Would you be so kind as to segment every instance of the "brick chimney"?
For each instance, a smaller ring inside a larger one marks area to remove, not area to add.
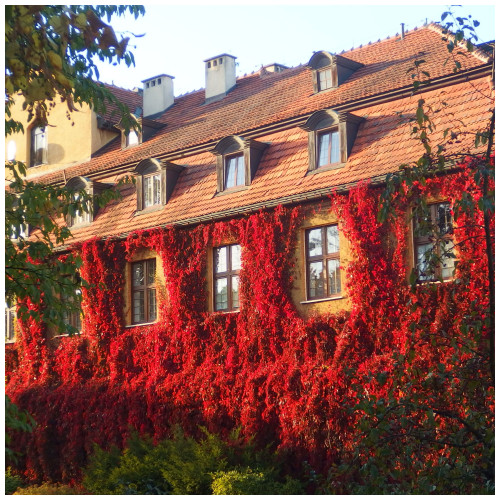
[[[143,117],[150,117],[164,111],[174,103],[173,84],[174,77],[164,74],[143,80]]]
[[[221,55],[205,60],[205,75],[206,79],[205,94],[205,102],[208,103],[222,99],[236,84],[236,57],[226,54],[221,54]]]

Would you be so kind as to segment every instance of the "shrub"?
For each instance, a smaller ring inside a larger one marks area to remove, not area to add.
[[[68,486],[68,485],[57,484],[46,482],[41,485],[36,485],[30,486],[23,488],[19,488],[15,491],[14,495],[78,495],[87,494],[87,492],[81,488]]]
[[[150,438],[140,438],[136,435],[129,440],[127,449],[120,453],[115,447],[108,452],[97,447],[85,472],[83,484],[91,492],[95,494],[174,494],[178,495],[211,494],[216,491],[223,495],[227,491],[255,493],[294,493],[302,491],[300,482],[287,477],[284,483],[278,480],[282,471],[278,456],[268,449],[258,450],[253,443],[243,443],[236,432],[226,441],[205,431],[205,437],[198,441],[191,437],[185,437],[180,429],[175,429],[172,439],[162,441],[155,446]]]
[[[5,478],[5,494],[9,495],[13,494],[18,488],[24,485],[23,481],[20,477],[13,473],[10,467],[6,469]]]
[[[213,475],[212,490],[214,495],[273,495],[284,494],[291,495],[304,493],[303,484],[299,481],[286,476],[284,483],[278,481],[275,472],[270,469],[263,471],[254,471],[249,468],[245,470],[234,470],[218,472]]]

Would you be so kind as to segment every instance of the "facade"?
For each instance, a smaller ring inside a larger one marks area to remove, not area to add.
[[[18,160],[27,159],[29,179],[96,192],[128,175],[136,181],[121,187],[121,199],[68,222],[73,236],[69,244],[83,255],[82,277],[92,283],[102,278],[108,290],[84,291],[83,318],[68,319],[81,329],[81,337],[51,340],[52,332],[40,333],[41,358],[21,376],[28,340],[12,343],[10,386],[15,393],[23,384],[59,381],[78,383],[82,380],[119,381],[136,389],[162,365],[162,380],[173,380],[190,363],[203,368],[219,327],[234,332],[239,343],[220,347],[228,374],[241,361],[245,344],[255,371],[265,359],[270,367],[295,341],[274,350],[299,321],[312,325],[322,317],[330,330],[360,305],[354,302],[347,283],[355,290],[349,265],[360,253],[350,236],[347,212],[332,209],[332,200],[360,189],[359,182],[381,187],[388,174],[422,156],[422,144],[411,135],[410,121],[421,98],[433,109],[446,107],[434,116],[436,127],[430,138],[435,144],[442,140],[444,129],[479,130],[488,124],[494,95],[491,56],[480,48],[462,57],[460,74],[442,63],[449,57],[440,27],[430,25],[337,55],[322,50],[315,53],[307,64],[290,69],[276,63],[236,79],[234,55],[223,54],[205,61],[206,88],[175,98],[172,77],[164,73],[144,81],[143,92],[122,92],[130,101],[132,114],[141,108],[141,132],[124,135],[118,124],[87,111],[75,114],[73,129],[56,107],[51,117],[55,126],[46,132],[32,123],[26,136],[14,139]],[[406,250],[396,274],[406,280],[415,267],[421,281],[452,280],[457,256],[443,246],[441,262],[430,268],[426,258],[430,236],[418,232],[418,225],[408,215],[405,228],[391,238],[403,238]],[[223,428],[237,422],[250,433],[261,428],[262,422],[250,424],[250,407],[237,417],[229,410],[208,403],[208,395],[192,412],[216,419]],[[452,241],[453,226],[448,198],[430,193],[433,222]],[[141,399],[148,414],[129,414],[126,421],[135,428],[161,435],[150,397]],[[447,143],[447,154],[480,153],[471,134]],[[415,94],[411,69],[422,58],[432,81]],[[192,403],[184,402],[178,407],[169,402],[161,414],[185,422],[182,412]],[[259,333],[256,338],[243,340],[239,313]],[[70,352],[79,359],[72,368],[55,367]],[[248,383],[234,374],[231,384],[245,393]],[[163,357],[146,362],[150,350],[163,350]],[[186,354],[188,343],[204,360]],[[326,325],[318,336],[329,344]],[[232,400],[228,395],[218,394],[212,401]],[[273,425],[278,417],[273,413],[265,425]],[[252,377],[253,389],[257,394],[259,381]],[[268,302],[255,299],[259,293],[269,298]],[[196,389],[186,388],[194,402]],[[279,263],[292,264],[293,268],[280,268]],[[271,327],[265,320],[279,317]],[[301,420],[300,411],[289,421]],[[211,338],[210,346],[199,338]],[[98,361],[91,352],[101,352]],[[214,372],[204,372],[211,381]],[[7,155],[15,147],[6,145]]]

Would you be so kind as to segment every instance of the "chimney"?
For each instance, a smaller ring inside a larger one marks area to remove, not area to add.
[[[155,115],[164,111],[174,103],[173,84],[173,77],[165,74],[163,74],[144,80],[143,81],[143,116],[148,117]]]
[[[222,99],[236,84],[236,57],[227,54],[223,54],[204,61],[205,65],[206,88],[205,89],[205,102],[208,103]]]

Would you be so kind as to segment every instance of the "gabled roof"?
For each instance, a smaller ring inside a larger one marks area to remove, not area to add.
[[[131,113],[135,113],[137,109],[142,109],[142,96],[141,92],[134,90],[129,90],[114,86],[115,85],[103,84],[119,101],[127,106]],[[121,115],[119,110],[115,104],[106,104],[106,112],[101,115],[104,120],[113,124],[117,124],[120,120]]]
[[[92,160],[66,170],[66,175],[95,175],[120,166],[136,163],[148,157],[167,156],[171,159],[183,150],[213,143],[228,135],[243,135],[274,124],[307,116],[317,110],[329,107],[338,110],[355,110],[384,95],[388,97],[402,89],[410,89],[413,79],[408,71],[419,58],[426,61],[420,68],[429,72],[434,81],[454,74],[452,64],[442,64],[450,57],[440,30],[432,25],[408,32],[403,40],[398,36],[343,53],[345,57],[365,65],[355,73],[339,88],[312,94],[311,72],[305,65],[262,77],[257,73],[238,78],[236,87],[222,100],[206,104],[203,89],[176,98],[173,106],[155,120],[167,124],[155,136],[139,146],[122,151],[117,141],[114,147],[105,148]],[[489,58],[483,53],[477,51],[460,58],[463,71],[479,69],[487,64]],[[116,93],[122,90],[121,97],[130,99],[131,106],[137,102],[133,92],[115,88]],[[58,182],[62,175],[56,172],[42,177],[43,182]]]
[[[422,147],[410,134],[410,127],[404,119],[415,113],[419,95],[412,95],[412,76],[408,71],[418,59],[427,61],[420,67],[430,73],[435,86],[424,88],[426,102],[437,107],[445,99],[448,106],[434,119],[438,129],[432,139],[440,141],[444,128],[468,127],[474,131],[486,126],[493,103],[488,56],[481,52],[466,54],[461,60],[464,72],[473,83],[453,73],[452,67],[442,65],[449,55],[440,30],[432,26],[406,33],[404,39],[395,37],[350,51],[342,56],[364,64],[347,81],[337,88],[313,94],[311,69],[302,66],[263,76],[258,73],[239,78],[236,87],[222,100],[205,105],[204,89],[174,99],[176,103],[156,120],[166,125],[150,139],[137,147],[121,150],[119,139],[110,143],[88,162],[66,169],[66,178],[82,175],[112,183],[123,173],[131,172],[140,161],[148,158],[167,159],[185,167],[167,204],[159,210],[136,215],[135,185],[123,188],[123,199],[99,210],[91,227],[72,230],[76,242],[94,236],[118,236],[133,230],[171,224],[190,224],[287,202],[325,197],[334,189],[360,180],[381,177],[422,155]],[[338,169],[308,175],[308,133],[299,127],[313,112],[326,108],[347,111],[364,118],[347,163]],[[210,152],[219,140],[230,135],[239,135],[268,143],[250,187],[237,192],[217,194],[215,156]],[[448,146],[448,153],[464,152],[474,148],[474,136]],[[62,182],[62,173],[57,172],[40,177],[43,182]]]

